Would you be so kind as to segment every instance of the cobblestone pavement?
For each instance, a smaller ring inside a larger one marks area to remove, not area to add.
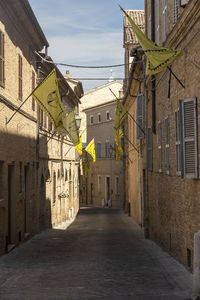
[[[134,221],[120,210],[93,208],[82,208],[75,222],[69,226],[67,230],[59,229],[53,229],[43,232],[20,246],[8,254],[0,257],[0,300],[66,300],[81,299],[85,300],[100,299],[113,300],[117,299],[146,300],[150,299],[155,300],[191,299],[191,275],[178,263],[152,242],[144,239],[141,231]]]

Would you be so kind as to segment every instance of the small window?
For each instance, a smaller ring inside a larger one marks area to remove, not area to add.
[[[4,35],[0,29],[0,86],[4,87],[5,85],[5,57],[4,40]]]
[[[108,158],[110,157],[109,148],[110,150],[110,145],[109,141],[106,141],[105,146],[105,157]]]
[[[110,114],[108,110],[106,113],[106,119],[107,121],[110,120]]]
[[[22,100],[22,96],[23,98],[22,91],[22,72],[23,74],[22,65],[22,59],[21,55],[18,55],[18,98],[21,102]]]
[[[119,178],[117,175],[115,178],[115,194],[118,195],[119,195]]]
[[[66,168],[65,170],[65,181],[69,180],[68,179],[68,172]]]
[[[145,116],[144,107],[145,105],[144,100],[144,96],[142,94],[138,94],[137,99],[137,138],[140,139],[144,139],[144,135],[145,125],[144,120]]]
[[[101,113],[98,113],[98,121],[100,124],[101,120]]]
[[[101,142],[98,142],[97,145],[96,157],[99,158],[101,158]]]
[[[90,117],[90,123],[91,125],[94,124],[94,118],[92,114]]]
[[[101,175],[98,175],[98,191],[99,193],[102,192],[102,179]]]

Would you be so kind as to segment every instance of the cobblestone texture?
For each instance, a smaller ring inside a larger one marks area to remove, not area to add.
[[[177,262],[152,242],[144,239],[140,228],[126,215],[121,210],[93,208],[82,208],[75,222],[69,226],[66,231],[62,227],[45,231],[18,247],[9,254],[0,257],[0,300],[67,300],[81,299],[85,300],[98,299],[110,300],[115,299],[131,299],[136,300],[149,299],[156,300],[191,299],[191,275]]]

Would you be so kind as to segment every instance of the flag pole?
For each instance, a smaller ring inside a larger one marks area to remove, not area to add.
[[[10,122],[15,115],[20,109],[29,98],[32,94],[32,91],[29,95],[22,103],[12,115],[9,119],[10,120],[6,121],[6,125]]]
[[[129,112],[127,110],[127,113],[132,119],[135,123],[140,129],[144,134],[145,136],[145,133],[143,129],[141,127]],[[113,91],[109,88],[111,92],[115,97],[118,101],[120,99],[118,98],[117,97]]]
[[[124,136],[133,147],[135,150],[136,151],[137,151],[139,155],[139,152],[135,146],[123,132],[123,134]]]
[[[47,78],[49,75],[53,70],[40,82],[28,96],[22,103],[18,108],[13,114],[7,122],[6,120],[6,125],[10,122],[15,115],[20,109],[24,104],[31,96],[39,87]]]
[[[46,144],[51,140],[49,139],[53,139],[52,138],[56,133],[56,131],[54,131],[49,138],[46,143]]]
[[[184,89],[185,87],[181,81],[175,74],[172,70],[171,67],[169,67],[167,66],[168,69],[178,82]]]

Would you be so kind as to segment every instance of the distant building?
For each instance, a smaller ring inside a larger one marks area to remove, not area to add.
[[[119,93],[122,87],[122,84],[114,80],[88,92],[81,99],[81,105],[83,108],[81,114],[85,120],[85,124],[87,129],[87,136],[85,140],[88,144],[93,138],[95,139],[96,153],[97,158],[95,163],[90,163],[91,168],[88,173],[88,177],[81,176],[81,198],[82,203],[89,204],[96,206],[103,206],[122,207],[124,199],[123,178],[123,162],[122,160],[117,164],[115,160],[115,154],[113,149],[115,146],[115,133],[113,127],[113,122],[115,114],[116,104],[116,99],[113,95],[110,89],[115,93],[116,97],[119,97]]]

